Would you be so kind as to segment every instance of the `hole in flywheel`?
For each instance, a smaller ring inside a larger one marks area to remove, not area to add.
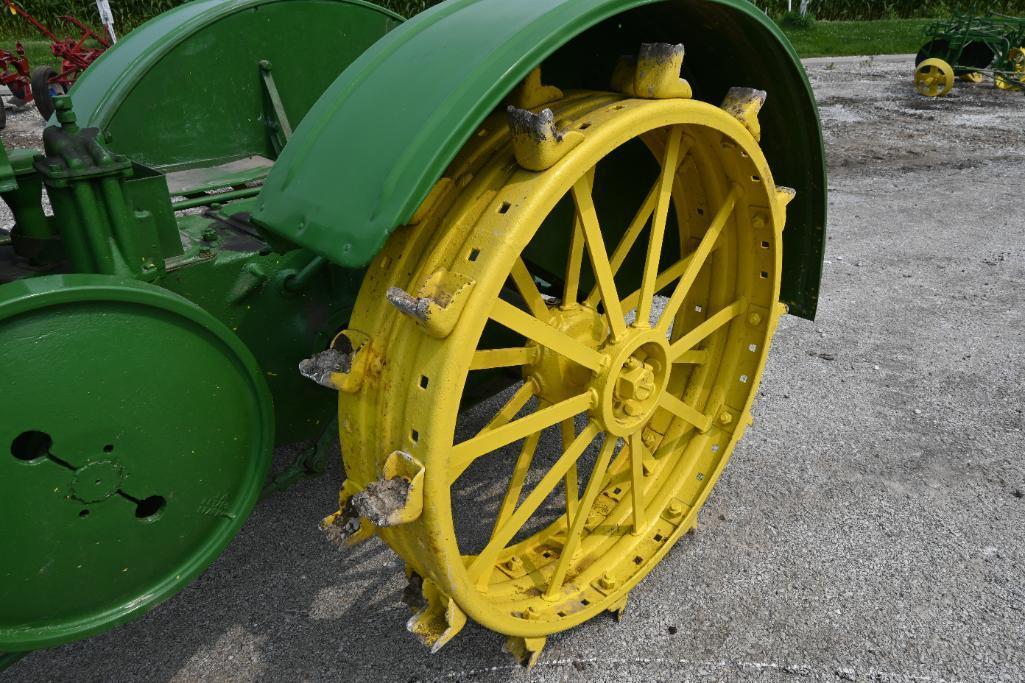
[[[162,511],[166,504],[166,500],[163,496],[155,495],[146,498],[137,502],[135,514],[136,518],[141,519],[152,519]]]
[[[114,449],[114,445],[112,444],[108,444],[104,445],[102,450],[106,453],[111,453]]]
[[[12,441],[10,449],[13,456],[18,459],[24,461],[30,461],[47,456],[52,445],[52,438],[47,433],[35,430],[28,430],[20,434]]]
[[[84,519],[88,517],[90,515],[90,511],[88,509],[84,509],[79,512],[79,517]]]

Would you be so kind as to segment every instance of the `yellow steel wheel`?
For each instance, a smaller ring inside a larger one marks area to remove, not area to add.
[[[931,58],[922,61],[915,70],[915,85],[918,92],[923,96],[934,97],[946,95],[952,88],[954,83],[954,72],[952,67],[944,60],[937,58]]]
[[[449,640],[468,618],[509,637],[507,647],[525,663],[537,656],[546,635],[574,626],[605,610],[621,611],[627,594],[689,529],[747,424],[771,337],[784,306],[778,304],[784,208],[759,145],[740,121],[716,106],[686,99],[644,100],[582,91],[548,105],[576,147],[546,171],[528,171],[519,166],[504,114],[491,117],[461,153],[414,221],[395,232],[368,271],[353,314],[351,335],[364,340],[365,376],[358,391],[341,394],[340,429],[350,494],[391,472],[411,482],[411,519],[376,531],[403,558],[426,603],[408,627],[436,649]],[[482,410],[465,410],[486,378],[509,387]]]
[[[964,82],[975,83],[980,83],[985,79],[982,73],[975,71],[970,71],[972,72],[967,72],[960,75],[959,79]]]
[[[1013,70],[1013,75],[996,74],[995,79],[995,85],[998,89],[1007,90],[1022,90],[1021,83],[1025,82],[1025,48],[1019,47],[1011,49],[1008,54],[1008,62]]]

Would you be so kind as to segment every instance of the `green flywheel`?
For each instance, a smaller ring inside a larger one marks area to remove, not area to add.
[[[231,331],[195,304],[153,285],[96,275],[51,275],[0,285],[0,501],[0,651],[16,652],[59,644],[103,631],[141,614],[184,587],[217,557],[241,527],[261,492],[273,448],[272,403],[260,370],[249,351]]]

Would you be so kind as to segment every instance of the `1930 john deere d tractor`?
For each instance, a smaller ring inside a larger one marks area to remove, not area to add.
[[[76,640],[121,624],[173,595],[209,565],[230,541],[262,494],[322,468],[322,455],[339,434],[346,475],[337,511],[321,523],[331,537],[348,543],[376,534],[404,559],[419,605],[408,627],[436,651],[470,618],[508,637],[508,648],[524,663],[535,661],[546,636],[625,605],[627,594],[690,528],[745,427],[779,316],[814,316],[825,229],[825,175],[817,113],[802,67],[777,28],[744,0],[450,0],[408,21],[359,0],[195,0],[146,23],[104,54],[58,104],[40,153],[14,151],[0,159],[0,190],[16,221],[0,249],[0,365],[5,400],[0,412],[0,556],[0,651],[21,652]],[[268,482],[273,445],[308,439],[321,443]]]

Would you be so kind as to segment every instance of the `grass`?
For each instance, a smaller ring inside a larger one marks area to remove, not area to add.
[[[849,21],[838,22],[819,21],[806,29],[782,28],[801,57],[889,54],[903,54],[916,52],[924,42],[923,30],[933,19],[901,19],[897,20]]]
[[[818,21],[809,28],[783,28],[784,32],[802,57],[910,53],[916,52],[923,42],[922,31],[931,19],[906,19],[902,20],[851,21],[836,22]],[[58,68],[59,64],[50,51],[49,42],[32,36],[21,39],[31,65],[36,66],[49,63]],[[5,37],[0,39],[0,48],[13,50],[16,38]],[[408,5],[425,4],[422,0],[407,0]],[[397,0],[392,4],[400,4]]]

